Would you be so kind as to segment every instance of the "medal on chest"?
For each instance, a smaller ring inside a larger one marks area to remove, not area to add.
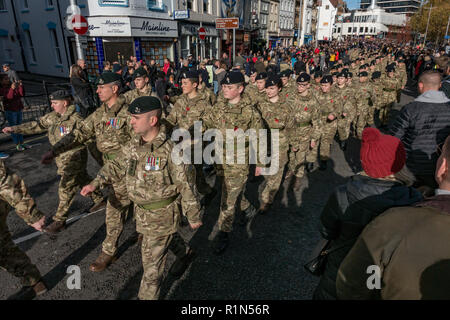
[[[159,170],[160,168],[160,158],[158,157],[147,157],[145,168],[146,171],[152,171]]]
[[[112,127],[114,129],[118,129],[120,128],[121,120],[121,119],[114,118],[110,118],[108,122],[107,121],[106,125]]]
[[[70,133],[70,129],[64,126],[60,126],[59,128],[60,134],[60,136],[64,136]]]

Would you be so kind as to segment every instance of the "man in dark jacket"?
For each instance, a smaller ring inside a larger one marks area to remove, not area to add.
[[[441,76],[439,72],[435,71],[426,71],[419,77],[418,90],[421,95],[412,102],[403,107],[395,121],[390,128],[390,133],[394,136],[398,138],[404,143],[407,154],[407,165],[416,178],[415,186],[421,189],[424,194],[428,194],[437,186],[434,180],[435,164],[438,157],[436,151],[438,145],[443,143],[445,139],[450,133],[450,101],[442,91],[438,91],[441,85]]]
[[[416,202],[421,201],[422,197],[420,193],[408,185],[412,183],[408,178],[407,171],[405,167],[406,155],[403,145],[400,140],[394,137],[381,134],[376,128],[367,128],[363,131],[360,157],[364,171],[352,177],[348,183],[339,187],[330,197],[321,215],[321,233],[324,238],[331,241],[330,252],[327,256],[327,261],[324,272],[314,293],[314,299],[336,299],[336,280],[338,268],[364,228],[372,219],[391,207],[410,205]]]
[[[392,208],[375,219],[365,229],[352,249],[342,263],[339,269],[336,286],[339,299],[370,299],[425,300],[450,299],[450,251],[448,247],[450,236],[450,138],[446,138],[442,153],[438,159],[435,177],[439,186],[434,196],[411,207]],[[367,271],[370,266],[372,271]]]

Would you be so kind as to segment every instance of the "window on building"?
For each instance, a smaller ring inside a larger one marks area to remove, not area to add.
[[[164,5],[162,1],[163,0],[148,0],[147,2],[147,6],[149,10],[161,11],[164,10]]]
[[[376,33],[376,27],[374,27],[373,30],[374,33]]]
[[[365,27],[365,33],[368,33],[368,27]]]
[[[203,0],[203,13],[209,13],[209,0]]]
[[[357,27],[354,27],[353,29],[353,33],[356,33],[357,31]]]
[[[53,8],[54,6],[53,0],[46,0],[46,4],[47,8]]]
[[[22,0],[22,6],[24,10],[29,9],[29,7],[28,0]]]
[[[341,28],[339,26],[337,32],[340,33],[341,32]]]
[[[55,56],[57,64],[60,65],[62,64],[62,58],[59,43],[55,29],[51,29],[49,30],[51,38],[51,43],[55,53]]]
[[[29,50],[29,54],[30,62],[35,63],[36,63],[36,56],[34,47],[31,35],[29,30],[26,30],[24,31],[27,43]]]
[[[6,7],[5,0],[0,0],[0,11],[6,11]]]
[[[325,8],[327,10],[329,10],[329,5],[326,5]]]
[[[187,0],[187,9],[188,9],[192,10],[193,8],[193,0]]]
[[[362,27],[361,26],[359,32],[362,33],[363,33],[364,28]]]
[[[99,5],[102,6],[122,6],[128,7],[129,3],[129,0],[99,0]]]
[[[9,41],[7,36],[0,36],[0,57],[6,62],[14,61],[13,57],[12,50],[13,49],[9,48]]]
[[[351,33],[352,32],[352,28],[350,26],[348,29],[348,33]]]

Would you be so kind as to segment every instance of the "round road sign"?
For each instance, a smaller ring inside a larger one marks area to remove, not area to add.
[[[206,30],[202,27],[201,26],[198,30],[198,34],[200,39],[203,40],[205,39],[206,35]]]
[[[72,19],[73,31],[78,34],[80,35],[84,35],[88,30],[88,23],[86,19],[83,16],[79,15],[74,15]]]

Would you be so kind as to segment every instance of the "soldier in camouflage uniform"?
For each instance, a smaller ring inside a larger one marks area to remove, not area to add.
[[[377,71],[376,71],[372,74],[371,81],[373,94],[374,94],[372,98],[373,110],[372,118],[373,118],[375,122],[375,118],[379,118],[379,113],[384,101],[384,95],[383,88],[381,82],[381,72]]]
[[[242,130],[245,132],[249,129],[255,129],[258,135],[259,129],[263,129],[263,123],[259,112],[256,107],[256,102],[251,97],[244,93],[244,76],[239,72],[229,72],[221,82],[224,100],[219,100],[214,107],[214,110],[207,115],[204,119],[208,128],[220,130],[225,143],[227,129],[235,131]],[[231,232],[235,214],[235,209],[240,197],[240,209],[247,216],[253,216],[256,210],[245,197],[245,188],[248,177],[249,171],[248,157],[245,160],[245,164],[231,163],[227,163],[226,158],[226,148],[223,148],[223,163],[222,167],[223,173],[222,190],[220,212],[218,222],[219,232],[216,237],[214,245],[214,252],[219,255],[227,248],[229,239],[227,235]],[[245,155],[248,155],[250,145],[246,142],[244,151]],[[233,155],[237,155],[239,150],[235,146]]]
[[[257,104],[261,104],[262,102],[266,101],[267,97],[267,96],[265,92],[265,84],[268,76],[266,72],[262,72],[257,74],[255,80],[256,86],[256,90],[250,88],[253,88],[248,86],[245,88],[245,92],[252,100],[253,101],[257,102]],[[247,91],[247,89],[250,89],[250,90]]]
[[[347,145],[347,141],[349,137],[351,124],[354,119],[357,110],[356,108],[357,102],[355,97],[354,92],[351,88],[346,85],[347,81],[347,73],[342,72],[337,75],[336,91],[340,96],[342,102],[343,100],[343,108],[341,117],[338,118],[338,131],[340,143],[340,148],[345,152]]]
[[[91,180],[86,170],[87,160],[87,149],[83,145],[73,149],[59,155],[55,160],[58,169],[58,173],[61,177],[58,189],[59,203],[56,213],[53,218],[53,223],[46,228],[46,231],[53,234],[62,231],[65,227],[65,223],[71,205],[77,192],[87,183]],[[71,93],[60,89],[49,96],[54,111],[40,118],[39,121],[32,121],[16,126],[3,128],[3,132],[8,133],[35,134],[47,132],[50,144],[54,145],[65,136],[79,127],[83,119],[75,110],[75,106],[71,104]],[[91,213],[105,206],[101,192],[97,192],[92,195],[92,201],[96,204],[90,209]]]
[[[397,69],[397,76],[399,83],[397,89],[397,103],[400,103],[401,93],[404,89],[407,83],[407,74],[405,62],[402,58],[398,60]]]
[[[42,281],[40,272],[25,253],[16,246],[13,241],[7,225],[7,217],[12,205],[15,209],[17,214],[29,225],[41,232],[45,221],[45,216],[38,210],[34,201],[29,194],[23,180],[15,174],[11,173],[6,167],[2,159],[0,161],[0,268],[21,279],[23,287],[19,292],[9,298],[12,299],[30,299],[47,291],[45,285]]]
[[[379,117],[382,125],[385,126],[387,125],[389,118],[390,111],[396,101],[397,95],[398,80],[395,76],[395,68],[391,65],[386,67],[386,72],[385,76],[381,80],[383,88],[385,100],[383,105],[380,109]]]
[[[170,131],[174,127],[185,129],[190,131],[192,142],[194,138],[194,121],[201,121],[206,113],[211,111],[212,107],[209,97],[198,92],[197,88],[199,81],[199,77],[197,71],[189,71],[182,73],[181,78],[183,94],[180,97],[175,104],[167,118],[164,119],[167,124]],[[203,172],[203,163],[195,164],[196,176],[196,185],[199,192],[206,195],[211,193],[213,190],[206,182]],[[194,144],[193,142],[191,154],[194,159]]]
[[[289,68],[279,73],[280,78],[282,83],[282,89],[283,95],[285,95],[287,99],[290,95],[295,94],[297,90],[295,81],[291,76],[292,72]]]
[[[321,95],[317,96],[321,108],[320,110],[321,114],[322,130],[321,138],[319,150],[320,156],[320,170],[326,170],[327,166],[327,162],[330,158],[331,146],[332,143],[337,131],[337,120],[342,114],[342,102],[339,95],[334,88],[332,88],[333,81],[331,75],[326,75],[321,81]]]
[[[269,130],[278,130],[279,137],[278,142],[278,148],[274,148],[271,153],[272,159],[277,156],[278,162],[278,170],[275,174],[265,176],[265,185],[261,193],[261,205],[258,211],[262,214],[268,211],[280,187],[285,166],[288,162],[289,140],[290,131],[293,129],[293,122],[287,102],[287,98],[282,94],[280,95],[282,87],[280,77],[273,74],[268,77],[265,85],[268,99],[259,106],[263,120],[264,120]],[[272,143],[267,145],[272,145]]]
[[[81,123],[80,127],[67,135],[52,147],[51,151],[44,155],[42,163],[50,163],[54,157],[60,154],[84,144],[91,139],[95,138],[99,151],[103,153],[105,164],[115,158],[122,147],[129,142],[133,134],[129,122],[128,105],[122,95],[119,96],[120,86],[120,75],[113,73],[103,73],[100,78],[97,90],[100,99],[103,103],[98,109]],[[102,252],[94,263],[90,265],[90,271],[102,271],[115,261],[118,240],[122,232],[124,222],[127,216],[130,203],[127,193],[124,181],[116,181],[112,186],[109,193],[106,210],[106,232],[107,234],[102,246]]]
[[[191,249],[187,251],[184,241],[178,233],[178,227],[180,223],[180,205],[187,218],[192,229],[197,229],[202,225],[200,214],[201,207],[199,202],[198,195],[193,187],[193,169],[191,165],[175,164],[172,154],[174,146],[164,127],[160,125],[162,106],[160,100],[155,97],[140,97],[133,101],[128,110],[132,114],[130,122],[136,134],[130,141],[125,144],[116,158],[106,163],[92,183],[82,189],[82,194],[86,195],[98,188],[124,181],[128,196],[134,204],[137,231],[144,236],[141,245],[142,262],[144,271],[138,296],[140,300],[158,300],[168,251],[172,251],[177,258],[170,270],[171,274],[178,277],[183,274],[195,254]]]
[[[360,140],[362,137],[362,132],[367,124],[370,122],[373,123],[373,121],[368,118],[374,114],[372,110],[374,107],[372,103],[374,94],[373,95],[372,86],[368,80],[368,74],[365,70],[359,73],[359,83],[357,87],[358,91],[356,95],[357,107],[357,113],[356,130],[357,136]]]
[[[290,110],[290,115],[294,120],[294,129],[292,130],[289,138],[291,149],[289,153],[289,172],[287,175],[287,180],[292,175],[295,177],[294,190],[299,190],[304,173],[305,167],[308,171],[312,171],[317,155],[317,150],[321,135],[321,121],[320,106],[316,96],[311,88],[309,75],[305,73],[301,73],[297,79],[297,94],[291,96],[287,103]]]
[[[198,92],[203,95],[210,105],[214,105],[216,102],[217,98],[212,89],[207,87],[206,84],[203,83],[201,76],[198,76]]]
[[[132,78],[136,87],[136,88],[127,92],[123,94],[126,103],[129,104],[135,99],[141,96],[156,96],[156,92],[152,92],[151,86],[149,82],[149,77],[147,71],[142,67],[138,67],[133,74]]]

